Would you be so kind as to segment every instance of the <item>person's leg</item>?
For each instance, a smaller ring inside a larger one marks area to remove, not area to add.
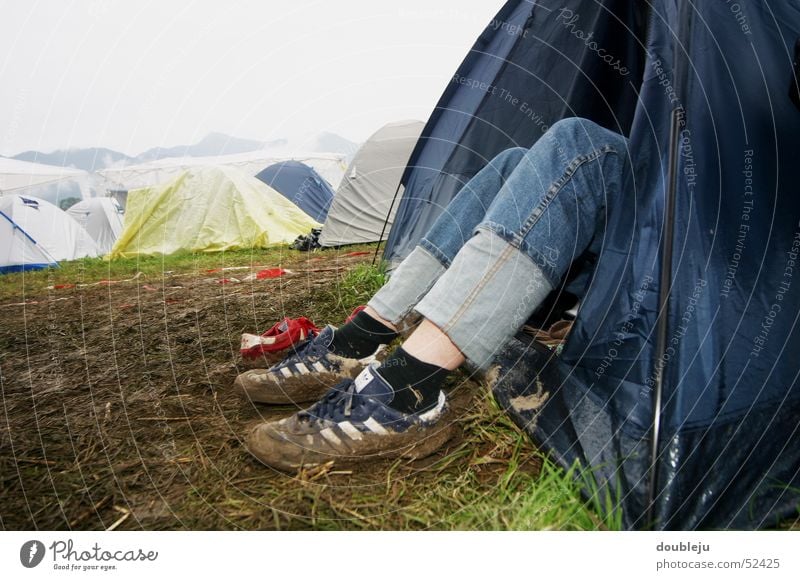
[[[556,287],[572,260],[582,252],[602,229],[607,198],[613,198],[621,187],[628,157],[626,139],[587,121],[573,119],[557,123],[519,162],[466,241],[414,308],[426,319],[396,353],[375,369],[368,367],[354,381],[337,385],[312,407],[280,422],[261,424],[248,436],[248,448],[261,462],[283,469],[293,469],[304,463],[361,460],[375,453],[385,456],[419,456],[434,450],[443,441],[445,398],[440,390],[434,406],[423,406],[418,412],[406,413],[393,407],[403,390],[420,391],[430,386],[420,383],[408,384],[406,367],[421,363],[438,381],[465,358],[486,369],[493,356],[518,329],[552,288]],[[420,399],[431,399],[423,392],[416,392]]]
[[[484,218],[495,198],[528,150],[524,148],[509,148],[495,156],[487,165],[465,184],[437,219],[420,243],[399,265],[387,283],[368,302],[368,313],[388,326],[397,328],[450,265],[461,248],[471,237],[475,229]]]
[[[384,348],[397,337],[397,327],[442,274],[485,215],[492,201],[528,150],[514,147],[500,153],[467,182],[436,222],[421,243],[396,269],[388,282],[369,302],[366,309],[340,328],[326,327],[319,336],[290,353],[285,359],[268,369],[254,369],[238,375],[233,389],[249,401],[274,404],[297,403],[317,400],[327,389],[331,382],[352,376],[381,354]],[[418,374],[429,374],[424,367]]]
[[[466,359],[485,370],[496,354],[527,320],[543,300],[560,282],[573,260],[583,253],[602,228],[607,197],[620,189],[627,160],[627,140],[588,121],[570,119],[557,124],[519,161],[488,209],[483,220],[473,228],[474,234],[458,252],[451,264],[414,308],[425,319],[422,325],[378,371],[390,384],[397,385],[394,407],[407,413],[433,406],[446,373],[438,370],[452,370]]]
[[[472,237],[459,252],[452,264],[414,309],[444,333],[467,359],[482,368],[487,368],[493,357],[526,321],[549,291],[558,286],[570,265],[604,229],[605,207],[621,188],[628,162],[627,139],[586,120],[568,119],[556,124],[535,144],[520,162],[499,193]]]

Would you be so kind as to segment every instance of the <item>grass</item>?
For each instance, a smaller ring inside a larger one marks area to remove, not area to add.
[[[130,278],[138,274],[147,279],[161,278],[172,273],[197,273],[202,271],[222,268],[281,264],[285,259],[297,256],[298,252],[291,252],[282,248],[260,250],[243,250],[209,253],[180,253],[168,256],[158,255],[116,259],[111,261],[100,258],[87,258],[61,263],[56,267],[38,271],[24,272],[0,276],[0,298],[13,297],[20,297],[24,294],[33,294],[46,290],[48,286],[71,284],[88,284],[106,280]]]
[[[575,530],[620,529],[620,515],[610,507],[613,498],[583,501],[595,491],[587,474],[574,467],[566,472],[546,458],[497,406],[486,385],[458,372],[450,379],[452,399],[458,406],[460,434],[443,452],[426,460],[377,463],[364,470],[338,471],[323,467],[289,477],[263,468],[241,449],[240,433],[258,417],[255,410],[226,395],[237,368],[232,358],[241,329],[267,325],[281,316],[305,314],[319,323],[338,322],[354,307],[365,302],[387,280],[384,270],[369,265],[370,257],[342,260],[338,257],[372,248],[367,246],[310,254],[282,249],[116,260],[80,260],[55,269],[0,277],[0,299],[5,304],[30,300],[34,305],[6,313],[25,313],[24,333],[12,327],[0,335],[0,382],[7,425],[0,424],[0,527],[15,529],[35,527],[89,529],[105,528],[130,513],[117,529],[300,529]],[[218,269],[279,266],[304,274],[251,284],[216,285],[217,278],[241,274]],[[91,286],[105,280],[122,280],[139,276],[135,285]],[[36,421],[30,421],[30,391],[33,384],[43,392],[35,395]],[[107,338],[112,330],[119,343],[109,352]],[[47,287],[87,284],[61,292]],[[162,292],[140,288],[161,282]],[[184,287],[173,291],[172,276]],[[170,421],[153,421],[162,412]],[[268,411],[281,416],[288,409]]]
[[[381,266],[373,266],[369,264],[360,264],[348,272],[347,272],[338,286],[338,297],[342,302],[360,304],[366,303],[387,281],[387,277],[385,267]]]
[[[465,437],[446,453],[421,466],[399,461],[382,468],[371,467],[372,477],[357,473],[316,470],[302,473],[295,479],[286,479],[283,485],[275,485],[274,479],[265,473],[255,476],[255,486],[246,493],[237,485],[217,486],[211,494],[205,485],[197,485],[180,512],[207,514],[211,505],[216,511],[216,528],[247,520],[256,512],[269,511],[275,529],[356,530],[582,530],[619,529],[620,516],[601,518],[582,497],[584,479],[576,466],[566,472],[538,452],[526,437],[515,428],[489,395],[485,393],[463,417]],[[208,526],[208,516],[204,515],[198,520],[184,522],[191,528]],[[298,506],[306,506],[304,517],[298,518]]]
[[[485,483],[474,469],[463,470],[448,489],[433,487],[426,501],[439,514],[447,514],[441,521],[441,528],[455,530],[576,530],[621,529],[621,513],[618,509],[605,518],[600,517],[582,497],[590,489],[583,486],[592,479],[576,465],[566,472],[535,449],[502,412],[488,393],[485,399],[475,410],[480,414],[471,418],[470,435],[462,450],[488,443],[492,446],[493,453],[488,456],[470,457],[470,468],[494,462],[492,456],[503,450],[500,469],[494,472],[492,484],[487,492]]]

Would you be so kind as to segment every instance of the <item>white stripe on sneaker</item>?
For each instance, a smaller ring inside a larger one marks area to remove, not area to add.
[[[287,367],[282,367],[280,370],[281,374],[286,378],[291,378],[292,374],[291,370]]]
[[[315,370],[321,373],[323,373],[327,372],[327,369],[319,361],[315,361],[312,366]]]
[[[335,445],[341,445],[342,441],[331,428],[326,428],[322,430],[321,429],[320,433],[326,440]]]
[[[363,437],[362,433],[354,426],[348,421],[345,421],[338,423],[339,428],[351,439],[357,440],[361,440]]]
[[[443,391],[440,391],[438,398],[437,406],[424,413],[419,415],[419,419],[425,422],[429,422],[437,420],[442,413],[444,409],[446,401],[446,397]]]
[[[363,424],[369,429],[373,432],[380,435],[387,435],[390,433],[372,417],[368,418]]]
[[[295,366],[298,371],[303,375],[311,373],[310,372],[310,371],[306,366],[304,363],[300,362],[295,364]]]

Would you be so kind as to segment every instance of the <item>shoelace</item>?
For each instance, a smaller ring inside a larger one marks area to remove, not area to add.
[[[285,366],[288,364],[292,364],[296,362],[306,355],[320,355],[318,351],[323,350],[327,353],[327,347],[315,344],[314,340],[316,339],[318,335],[312,337],[310,336],[306,340],[296,346],[293,354],[280,366]]]
[[[345,417],[350,417],[354,406],[354,397],[357,395],[355,381],[349,380],[341,383],[326,393],[320,400],[307,410],[298,412],[298,418],[305,420],[312,424],[325,418],[335,416],[337,410],[341,409]],[[355,407],[358,407],[364,402],[361,400],[355,400]]]

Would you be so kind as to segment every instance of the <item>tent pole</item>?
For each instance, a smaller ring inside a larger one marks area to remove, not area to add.
[[[374,256],[373,255],[372,266],[376,266],[375,265],[378,255],[386,228],[392,212],[397,196],[402,185],[402,178],[400,182],[399,182],[392,200],[390,207],[383,225]]]
[[[650,474],[646,520],[649,525],[655,526],[655,502],[657,493],[658,477],[659,441],[661,429],[663,382],[665,362],[663,358],[666,350],[668,329],[669,307],[672,279],[672,262],[677,181],[677,167],[679,155],[679,129],[684,125],[685,113],[682,107],[672,110],[670,131],[668,171],[668,179],[664,209],[664,233],[660,267],[659,316],[658,320],[654,380],[653,421],[652,426]]]

